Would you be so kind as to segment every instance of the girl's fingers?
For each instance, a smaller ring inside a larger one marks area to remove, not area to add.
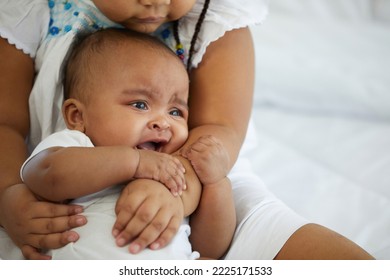
[[[62,233],[44,234],[31,234],[27,237],[28,241],[28,244],[33,247],[40,249],[55,249],[60,248],[68,244],[68,243],[75,242],[79,239],[79,235],[76,232],[72,231],[67,231]],[[28,248],[26,249],[29,254],[33,254],[33,251]]]
[[[51,218],[37,218],[30,221],[29,225],[29,229],[32,234],[44,234],[61,233],[77,227],[85,225],[87,221],[86,217],[79,215],[73,216],[66,216]]]
[[[30,213],[30,217],[33,218],[50,218],[67,216],[79,214],[83,212],[83,206],[73,205],[57,204],[49,202],[41,201],[38,202],[34,202],[33,208],[31,209]]]
[[[43,254],[37,249],[33,247],[28,245],[23,245],[25,246],[22,246],[21,250],[24,257],[29,260],[50,260],[51,258],[50,256]]]

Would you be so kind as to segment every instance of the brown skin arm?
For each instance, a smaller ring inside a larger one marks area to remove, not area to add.
[[[254,77],[254,50],[251,35],[248,27],[228,32],[221,38],[214,42],[208,47],[200,65],[191,72],[190,104],[190,136],[186,145],[191,144],[203,135],[212,135],[221,141],[230,156],[229,169],[234,165],[245,136],[252,108]],[[216,258],[221,257],[228,247],[234,232],[235,220],[235,213],[231,191],[225,187],[220,189],[224,193],[220,193],[217,188],[202,192],[201,202],[195,213],[191,217],[192,233],[190,237],[194,249],[199,251],[202,256]],[[219,241],[225,238],[223,242]]]
[[[47,200],[51,201],[60,202],[79,197],[100,191],[110,186],[128,181],[133,177],[139,161],[139,155],[137,151],[131,148],[120,146],[113,146],[111,147],[53,147],[42,151],[28,161],[23,170],[23,178],[25,182],[34,193]]]
[[[171,194],[164,197],[162,192],[166,192],[166,187],[159,182],[152,180],[138,179],[130,182],[123,190],[120,197],[117,202],[116,209],[117,219],[113,228],[113,233],[118,245],[121,246],[130,242],[129,250],[133,253],[135,243],[138,247],[137,252],[148,246],[155,249],[165,247],[176,233],[181,223],[183,216],[186,217],[192,213],[196,208],[200,199],[201,186],[195,174],[187,160],[180,157],[186,169],[186,176],[188,187],[180,197],[175,197]],[[153,191],[148,195],[144,193],[148,189]],[[141,224],[143,229],[140,233],[137,229]]]
[[[225,254],[232,240],[236,225],[236,218],[232,192],[230,182],[228,178],[224,178],[224,179],[215,184],[206,186],[203,188],[202,197],[196,211],[191,217],[191,232],[190,239],[194,249],[200,253],[201,257],[205,257],[213,259],[219,259]]]
[[[194,69],[191,74],[190,100],[189,104],[190,108],[190,113],[189,126],[191,131],[190,136],[193,139],[197,139],[201,135],[213,135],[219,139],[223,143],[230,155],[230,168],[234,165],[245,136],[251,112],[252,107],[254,83],[254,52],[252,40],[249,29],[245,28],[228,32],[221,38],[211,44],[208,48],[198,68]],[[195,141],[191,139],[186,143]]]
[[[192,74],[191,81],[190,120],[191,132],[189,144],[201,135],[211,134],[218,138],[225,146],[230,153],[230,167],[234,164],[240,147],[244,138],[252,106],[252,101],[254,78],[254,53],[250,34],[248,28],[229,32],[223,37],[209,46],[200,66]],[[316,224],[306,224],[293,234],[274,259],[372,259],[371,255],[350,240],[328,229]],[[190,237],[194,250],[198,250],[203,257],[211,257],[223,247],[216,248],[217,240],[227,233],[225,226],[218,221],[229,221],[233,213],[228,214],[231,204],[219,204],[224,198],[214,192],[214,196],[202,192],[201,202],[196,211],[191,217],[192,233]]]
[[[197,176],[188,160],[180,156],[177,156],[185,168],[186,170],[185,176],[187,188],[188,189],[184,191],[180,197],[182,201],[183,205],[184,213],[184,217],[188,217],[197,209],[199,201],[201,196],[202,188]]]
[[[22,247],[24,255],[28,258],[41,258],[45,259],[48,257],[41,254],[34,248],[56,248],[66,245],[70,239],[77,240],[78,236],[75,232],[66,230],[85,223],[85,218],[76,215],[72,217],[82,209],[77,206],[55,205],[37,201],[35,197],[21,181],[19,174],[20,168],[27,155],[25,140],[29,130],[29,122],[28,99],[32,87],[34,76],[33,60],[27,55],[10,44],[4,39],[0,38],[0,137],[1,141],[0,150],[0,223],[5,229],[11,238],[18,246]]]
[[[131,180],[136,178],[153,179],[162,183],[171,191],[175,187],[184,185],[184,173],[181,171],[182,165],[180,161],[170,155],[153,151],[140,150],[125,146],[101,146],[97,147],[51,147],[40,152],[30,159],[23,168],[23,180],[34,193],[47,200],[51,201],[60,202],[94,193],[118,184],[126,184]]]
[[[26,158],[27,153],[26,146],[24,141],[28,133],[29,124],[28,98],[32,87],[34,72],[32,59],[20,51],[16,50],[14,46],[9,45],[4,39],[0,39],[0,57],[1,61],[0,72],[0,137],[1,141],[0,150],[1,155],[0,162],[0,191],[2,191],[11,185],[21,183],[19,172],[19,168]]]
[[[223,143],[230,154],[230,167],[234,164],[240,147],[244,138],[252,106],[252,99],[254,79],[254,52],[248,28],[229,32],[208,47],[207,52],[198,68],[193,71],[191,78],[190,123],[191,131],[189,143],[193,142],[201,135],[211,134],[218,138]],[[293,234],[274,259],[372,259],[371,255],[350,240],[328,229],[316,224],[306,224]],[[194,250],[198,250],[202,257],[216,258],[215,254],[222,251],[226,245],[218,244],[218,240],[228,233],[231,229],[219,221],[229,221],[232,215],[231,204],[222,203],[224,198],[216,188],[209,188],[207,193],[203,190],[201,201],[196,211],[191,217],[192,233],[190,237]]]

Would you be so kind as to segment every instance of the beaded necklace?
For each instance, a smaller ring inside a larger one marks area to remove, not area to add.
[[[173,24],[173,28],[174,36],[176,43],[176,53],[183,62],[184,60],[184,49],[182,43],[181,43],[178,31],[178,21],[175,21]]]
[[[99,13],[90,0],[84,4],[83,1],[77,0],[49,0],[48,3],[51,14],[48,36],[50,38],[57,37],[65,34],[71,31],[76,32],[83,30],[95,31],[101,28],[114,27],[119,27],[119,25],[109,20],[104,16]],[[175,53],[183,62],[187,67],[187,71],[189,71],[196,41],[202,24],[209,6],[210,0],[205,0],[202,11],[197,22],[190,44],[190,48],[188,52],[188,58],[186,64],[186,52],[183,45],[180,40],[178,29],[178,20],[173,22],[173,35],[176,42],[175,47]],[[171,33],[168,27],[161,32],[161,35],[164,40],[168,39]],[[91,8],[87,6],[91,4]],[[92,6],[96,9],[91,9]]]
[[[187,70],[187,72],[190,72],[192,57],[195,50],[195,44],[205,17],[211,0],[205,0],[201,13],[196,24],[195,28],[190,44],[190,48],[188,54],[188,59],[186,64]],[[180,40],[178,29],[179,22],[177,20],[173,22],[173,32],[176,43],[176,53],[184,62],[184,54],[185,52]]]
[[[173,32],[176,43],[175,46],[175,52],[178,57],[183,61],[183,64],[185,61],[185,52],[183,44],[181,43],[179,38],[178,35],[177,27],[174,25],[176,25],[176,21],[173,26]],[[168,26],[167,28],[166,28],[161,31],[161,36],[165,42],[166,41],[167,41],[172,33]]]

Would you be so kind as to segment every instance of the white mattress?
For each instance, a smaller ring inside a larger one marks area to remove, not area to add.
[[[370,6],[381,2],[376,0],[358,1],[316,1],[317,5],[305,0],[294,1],[294,6],[283,0],[272,0],[270,18],[263,25],[252,29],[256,50],[256,92],[254,106],[254,117],[258,134],[259,150],[253,157],[255,169],[272,191],[296,211],[311,220],[329,227],[353,240],[379,259],[390,259],[390,22],[387,15],[382,12],[379,17],[373,14],[374,8]],[[304,13],[302,8],[310,8]]]

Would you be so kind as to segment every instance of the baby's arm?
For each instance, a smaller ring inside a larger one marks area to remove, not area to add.
[[[229,169],[229,157],[221,142],[216,138],[212,136],[202,136],[194,143],[182,150],[181,154],[190,161],[203,186],[202,194],[199,206],[191,217],[192,232],[190,238],[191,242],[195,249],[199,251],[202,257],[219,258],[225,253],[229,246],[233,236],[236,224],[235,215],[235,211],[231,186],[230,182],[227,176]]]
[[[180,160],[173,156],[166,154],[156,152],[152,151],[142,150],[138,150],[140,154],[139,162],[134,178],[137,179],[152,179],[160,182],[166,186],[171,192],[175,196],[182,195],[182,191],[186,188],[184,173],[185,173],[185,169],[183,165]]]
[[[177,156],[185,167],[186,171],[185,176],[188,187],[182,195],[175,197],[170,194],[165,196],[166,188],[159,182],[152,180],[139,179],[131,181],[123,190],[120,197],[117,202],[116,207],[117,220],[113,227],[113,234],[116,238],[117,245],[121,246],[130,242],[129,251],[133,253],[137,253],[148,246],[152,249],[158,249],[167,245],[172,239],[176,233],[182,221],[183,217],[187,217],[194,212],[198,204],[201,194],[201,186],[197,176],[188,160],[180,156]],[[142,230],[138,230],[141,226]]]
[[[52,147],[42,151],[28,161],[23,170],[23,178],[25,182],[32,190],[36,194],[48,200],[55,201],[61,201],[76,198],[102,190],[110,186],[117,184],[125,183],[135,178],[142,178],[153,179],[162,182],[174,193],[180,192],[180,190],[184,185],[184,180],[183,167],[180,161],[169,155],[145,150],[139,150],[123,146],[112,146],[108,147]]]

